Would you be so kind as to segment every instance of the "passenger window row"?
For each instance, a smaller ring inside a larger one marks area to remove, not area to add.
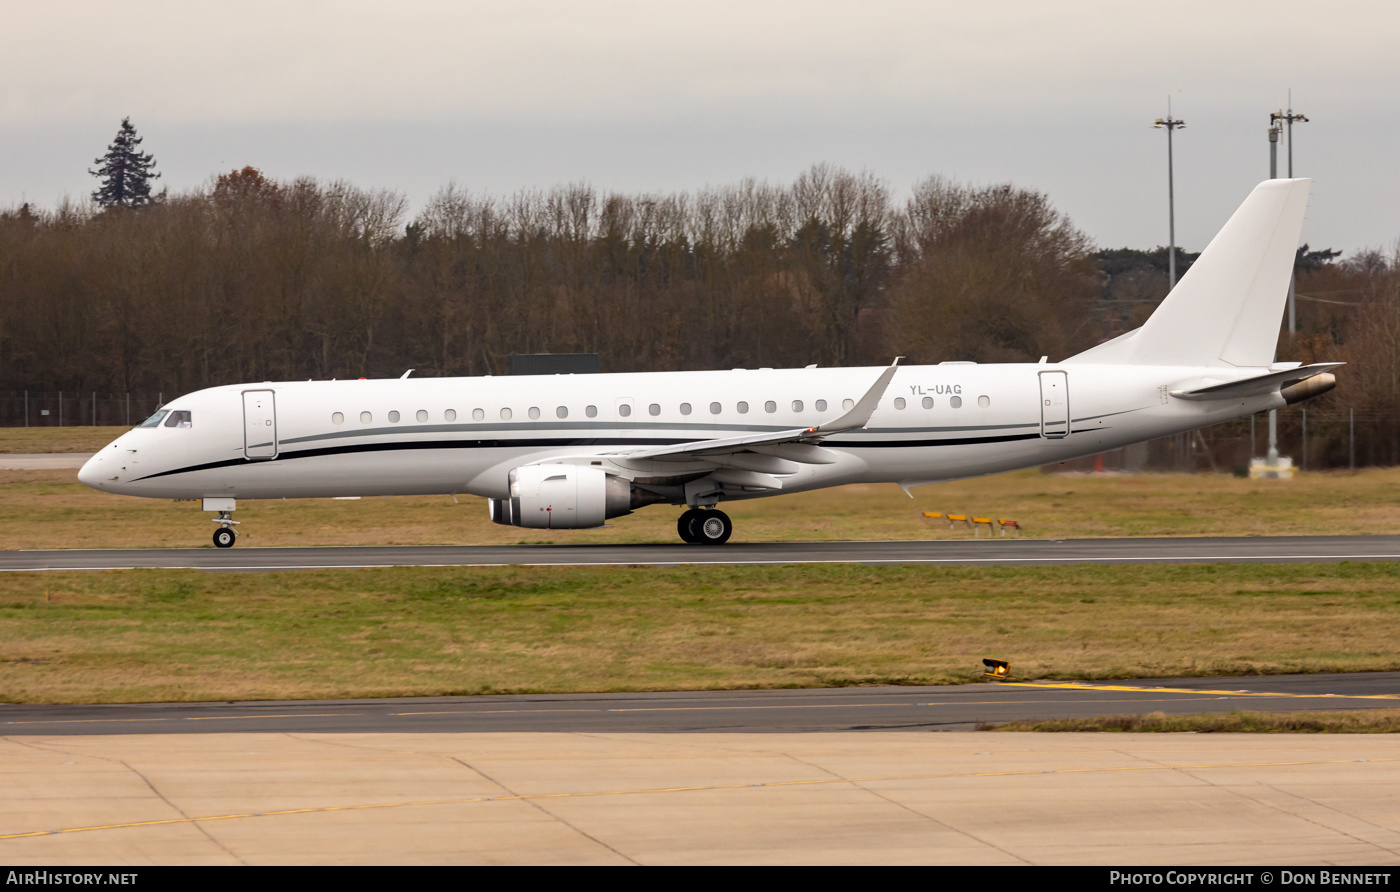
[[[707,407],[710,415],[723,414],[723,405],[719,402],[710,402]],[[631,417],[632,406],[627,403],[617,405],[618,416]],[[751,406],[745,401],[738,401],[734,407],[738,414],[748,414]],[[647,407],[648,415],[655,417],[661,414],[661,404],[651,402]],[[420,408],[415,414],[415,420],[423,424],[429,420],[429,411]],[[484,421],[486,416],[484,408],[474,408],[471,413],[473,421]],[[693,413],[692,403],[684,402],[679,405],[680,414],[687,417]],[[498,412],[501,420],[513,420],[513,409],[502,407]],[[763,404],[764,413],[772,414],[777,412],[777,402],[770,400]],[[560,419],[569,418],[569,409],[563,405],[555,408],[555,416]],[[819,398],[812,406],[818,412],[828,411],[828,401]],[[367,410],[358,414],[361,424],[373,423],[373,414]],[[598,408],[594,405],[587,405],[583,414],[588,418],[597,418]],[[527,411],[528,419],[537,420],[541,417],[540,407],[531,407]],[[908,406],[904,397],[896,397],[893,402],[895,410],[903,410]],[[388,423],[398,424],[402,417],[396,409],[388,413]],[[922,409],[932,409],[935,404],[932,397],[924,396],[921,402]],[[791,404],[792,412],[803,412],[805,405],[802,400],[794,400]],[[445,421],[454,422],[458,416],[455,410],[447,409],[443,416]],[[331,415],[334,425],[344,424],[345,416],[340,411]],[[949,401],[950,408],[960,408],[962,404],[961,396],[952,396]],[[977,398],[978,405],[983,408],[990,407],[990,398],[984,395]],[[855,406],[854,400],[844,399],[840,405],[847,412]]]

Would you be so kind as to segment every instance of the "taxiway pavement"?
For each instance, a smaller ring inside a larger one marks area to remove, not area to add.
[[[252,548],[132,549],[0,551],[0,571],[89,570],[147,568],[253,571],[419,566],[555,565],[559,566],[850,563],[875,564],[1019,565],[1195,563],[1299,563],[1400,560],[1400,535],[1208,538],[1009,539],[731,543],[716,547],[677,544],[595,545],[410,546]]]
[[[1139,680],[1104,683],[984,683],[950,686],[870,687],[797,690],[512,695],[347,700],[83,705],[0,705],[0,736],[254,733],[814,733],[844,731],[911,731],[973,730],[981,723],[1158,712],[1172,714],[1223,713],[1241,709],[1276,712],[1400,708],[1400,672],[1346,674]]]

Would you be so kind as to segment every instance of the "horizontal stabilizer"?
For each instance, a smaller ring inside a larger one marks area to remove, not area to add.
[[[1230,382],[1206,384],[1199,379],[1182,383],[1169,391],[1172,397],[1189,401],[1231,400],[1264,395],[1278,391],[1327,372],[1344,364],[1338,362],[1313,364]]]

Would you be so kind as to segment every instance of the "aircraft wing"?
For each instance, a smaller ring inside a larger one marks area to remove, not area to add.
[[[865,427],[897,370],[898,364],[903,357],[898,357],[880,375],[871,387],[851,409],[836,418],[813,427],[731,438],[714,439],[638,450],[609,453],[625,460],[678,460],[725,456],[758,448],[788,444],[814,444],[829,435]]]

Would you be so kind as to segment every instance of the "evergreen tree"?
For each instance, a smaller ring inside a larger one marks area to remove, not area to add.
[[[104,208],[116,206],[134,208],[150,203],[150,181],[161,176],[153,171],[155,160],[151,154],[139,152],[137,148],[143,141],[129,122],[129,118],[124,118],[115,140],[109,147],[105,155],[94,160],[99,168],[88,172],[101,180],[101,187],[92,194],[93,199]]]

